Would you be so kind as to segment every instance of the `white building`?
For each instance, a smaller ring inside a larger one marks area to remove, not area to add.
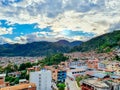
[[[52,75],[50,70],[40,70],[42,71],[35,72],[31,72],[30,75],[30,82],[35,83],[37,88],[35,89],[38,90],[53,90],[51,89],[52,81],[51,83],[52,79]]]

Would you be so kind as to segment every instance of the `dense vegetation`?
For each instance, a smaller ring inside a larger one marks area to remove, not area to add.
[[[69,51],[73,46],[79,45],[82,43],[79,41],[69,42],[65,40],[61,40],[57,42],[45,42],[47,41],[36,42],[24,44],[8,44],[0,45],[0,56],[42,56],[46,55],[45,56],[54,54],[58,52],[65,53]]]
[[[84,52],[85,51],[89,51],[94,50],[98,52],[109,52],[115,48],[120,48],[120,31],[113,31],[113,32],[102,35],[92,39],[88,41],[83,43],[79,46],[75,46],[71,51],[73,52],[74,51],[80,51]]]
[[[64,84],[66,83],[59,83],[57,84],[58,90],[65,90],[66,85]]]
[[[26,62],[28,63],[23,63],[19,65],[13,64],[11,63],[6,66],[7,67],[0,67],[0,73],[5,73],[6,75],[5,80],[6,82],[10,82],[10,85],[13,85],[18,84],[20,79],[27,79],[28,81],[29,77],[29,74],[27,74],[27,68],[31,67],[35,65],[35,63],[34,63]],[[17,72],[20,74],[18,76],[10,75],[8,74],[13,73],[14,73]],[[37,63],[36,64],[37,66]]]
[[[6,82],[10,82],[11,86],[12,85],[18,84],[20,79],[27,79],[28,81],[29,77],[29,74],[27,72],[27,68],[33,67],[33,66],[37,65],[41,66],[42,69],[42,66],[49,65],[56,65],[60,63],[62,61],[64,61],[68,59],[69,58],[63,55],[65,54],[59,53],[56,54],[52,55],[47,57],[42,60],[39,61],[35,63],[31,63],[29,62],[23,63],[19,65],[13,64],[14,63],[9,63],[7,66],[3,67],[0,66],[0,73],[5,73],[6,75],[5,80]],[[15,72],[19,72],[19,75],[18,76],[10,75],[8,75]],[[64,84],[60,84],[59,86],[60,90],[61,90],[61,87],[63,89],[65,87]]]
[[[114,60],[120,61],[120,56],[116,55],[115,56],[113,59]]]
[[[39,62],[41,65],[41,66],[48,65],[56,65],[60,63],[62,61],[64,61],[68,59],[69,58],[65,56],[61,53],[56,53],[58,54],[55,54],[51,56],[47,57]]]

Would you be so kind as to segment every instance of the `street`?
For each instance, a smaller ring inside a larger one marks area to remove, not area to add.
[[[66,80],[67,86],[65,87],[69,87],[69,90],[81,90],[77,85],[76,81],[73,81],[68,78]],[[67,90],[67,88],[65,89]]]

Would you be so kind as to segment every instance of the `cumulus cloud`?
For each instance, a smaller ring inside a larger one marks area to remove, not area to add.
[[[30,24],[37,23],[37,28],[42,28],[51,27],[49,28],[53,31],[51,32],[44,32],[31,34],[24,36],[26,37],[20,36],[22,37],[16,37],[16,42],[21,42],[23,41],[24,43],[30,41],[28,42],[43,40],[51,40],[49,39],[55,40],[60,38],[64,38],[70,40],[87,40],[95,36],[97,36],[108,32],[114,29],[116,29],[118,28],[118,24],[120,20],[120,12],[119,14],[120,8],[120,0],[21,0],[18,2],[17,2],[14,0],[7,0],[10,2],[6,3],[9,5],[4,5],[3,2],[5,0],[1,0],[0,3],[0,19],[4,19],[8,21],[9,21],[10,24],[16,24],[14,23],[23,24]],[[92,33],[95,35],[93,36],[85,36],[79,35],[72,37],[72,38],[62,33],[62,32],[66,30],[79,31],[81,31],[85,33]],[[5,34],[5,31],[7,31],[7,33],[11,33],[9,32],[13,30],[7,30],[4,28],[2,28],[3,34],[0,30],[0,35]]]
[[[13,28],[9,27],[11,28],[1,28],[0,26],[0,35],[11,34],[12,34]]]
[[[14,43],[12,39],[11,41],[11,39],[0,36],[0,44],[3,44],[8,43],[13,44]]]

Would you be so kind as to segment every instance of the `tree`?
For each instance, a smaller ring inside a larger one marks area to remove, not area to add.
[[[29,80],[29,74],[27,74],[26,77],[27,80]]]
[[[0,66],[0,73],[3,73],[4,71],[5,70],[1,67],[3,66]]]
[[[21,72],[20,79],[25,79],[26,78],[26,74],[27,74],[26,70],[22,71]]]
[[[12,64],[8,64],[4,69],[5,72],[8,73],[15,71],[14,70],[14,68]]]
[[[19,70],[20,71],[27,69],[26,68],[26,66],[23,62],[21,65],[20,63]]]
[[[25,63],[26,68],[28,68],[32,67],[32,64],[30,62],[26,62],[28,63]]]
[[[120,61],[120,57],[117,55],[116,54],[115,59],[118,61]]]
[[[58,85],[58,90],[65,90],[66,85],[64,84],[66,83],[58,83],[57,87]]]
[[[78,61],[78,58],[75,58],[72,60],[77,61]]]
[[[19,78],[17,78],[14,80],[14,84],[18,84],[19,82]]]
[[[57,53],[57,54],[47,57],[41,61],[42,65],[40,66],[47,65],[54,65],[52,64],[56,65],[60,63],[61,61],[65,61],[69,58],[65,56],[61,53]]]
[[[18,67],[15,63],[14,65],[14,70],[17,71],[18,71]]]

